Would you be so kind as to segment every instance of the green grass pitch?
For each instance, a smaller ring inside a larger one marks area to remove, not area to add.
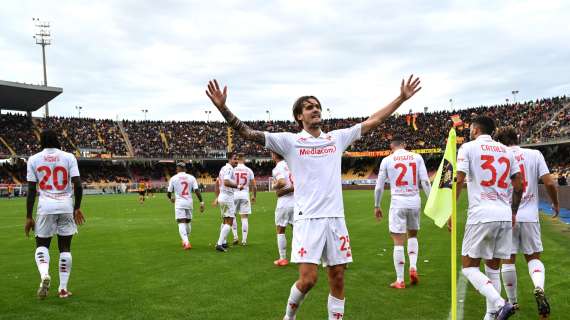
[[[192,250],[183,252],[174,218],[173,207],[162,193],[140,205],[135,195],[85,196],[83,208],[87,221],[72,243],[73,266],[69,289],[75,294],[67,300],[59,299],[56,294],[58,282],[56,241],[52,241],[50,272],[52,276],[52,289],[47,299],[40,302],[35,295],[39,279],[33,255],[35,245],[32,238],[26,238],[23,231],[25,212],[25,200],[0,200],[0,240],[2,244],[0,268],[0,319],[282,319],[290,287],[297,277],[296,265],[278,269],[272,263],[277,256],[274,216],[275,195],[271,193],[260,193],[250,220],[249,246],[232,247],[227,254],[216,252],[213,246],[219,235],[219,210],[208,205],[204,214],[195,211],[191,234]],[[419,259],[420,285],[402,290],[395,290],[388,287],[395,277],[392,259],[392,244],[388,233],[387,216],[380,224],[374,220],[372,207],[373,191],[345,191],[344,195],[346,215],[354,261],[346,272],[346,319],[448,319],[450,309],[450,236],[446,229],[438,229],[429,218],[422,216]],[[544,261],[546,266],[546,291],[550,299],[553,313],[550,319],[570,319],[569,297],[570,235],[568,226],[543,218]],[[297,319],[325,319],[328,288],[326,274],[321,267],[319,281],[300,308]],[[520,312],[512,319],[537,319],[536,309],[526,264],[520,257],[518,263]],[[468,284],[464,305],[464,319],[483,319],[484,299]],[[462,237],[466,203],[464,194],[460,204],[459,242]],[[383,204],[385,216],[388,212],[389,196],[387,191]],[[206,194],[206,202],[210,204],[213,194]]]

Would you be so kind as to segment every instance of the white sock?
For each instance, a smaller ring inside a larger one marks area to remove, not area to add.
[[[417,269],[417,263],[419,247],[418,241],[416,237],[414,237],[408,239],[408,245],[407,249],[408,255],[410,262],[410,269],[418,270]]]
[[[237,221],[237,217],[233,219],[233,223],[231,227],[231,229],[233,233],[233,239],[239,239],[238,236],[238,232],[237,228],[238,226]]]
[[[241,220],[242,224],[242,242],[247,242],[248,230],[248,219],[243,219]]]
[[[462,272],[467,278],[474,287],[478,291],[484,296],[488,299],[493,302],[493,304],[497,309],[503,306],[505,302],[497,291],[491,280],[476,267],[470,267],[466,268],[462,268]]]
[[[220,233],[224,227],[225,224],[222,222],[220,226]],[[224,238],[223,243],[223,244],[227,244],[227,238]]]
[[[345,299],[341,300],[337,298],[336,298],[329,294],[328,299],[328,319],[331,320],[336,320],[343,319],[344,313],[344,311]]]
[[[496,291],[500,294],[502,289],[501,286],[500,271],[498,268],[497,270],[489,268],[489,267],[485,265],[485,273],[489,279],[492,283]],[[492,313],[497,311],[497,310],[494,304],[494,301],[487,299],[486,298],[487,308],[487,313]]]
[[[394,246],[393,255],[394,266],[396,271],[397,279],[398,282],[403,282],[404,280],[404,274],[405,260],[404,247],[402,246]]]
[[[180,236],[182,240],[184,243],[185,244],[189,242],[188,239],[187,228],[186,223],[178,223],[178,227]]]
[[[225,224],[224,224],[221,229],[220,231],[220,235],[217,245],[221,245],[224,244],[229,233],[231,228],[229,225]]]
[[[50,260],[49,251],[47,247],[37,247],[36,251],[35,252],[35,258],[38,270],[40,274],[40,277],[43,277],[45,275],[49,275],[49,264]]]
[[[501,268],[502,277],[506,292],[509,302],[513,303],[517,303],[517,280],[516,269],[515,264],[503,264]]]
[[[277,242],[279,254],[280,259],[286,259],[287,255],[286,254],[287,248],[287,244],[286,235],[284,234],[277,234]]]
[[[191,230],[191,222],[190,222],[186,224],[187,230],[187,234],[188,238],[190,238]]]
[[[305,296],[297,287],[295,282],[290,291],[290,295],[288,299],[288,303],[286,308],[286,312],[285,319],[292,320],[294,320],[296,316],[297,311]]]
[[[62,252],[61,254],[60,252],[59,265],[59,280],[60,278],[59,286],[59,290],[65,289],[67,292],[67,286],[71,271],[72,265],[72,257],[70,252]]]
[[[535,287],[538,287],[544,290],[545,276],[545,267],[543,263],[538,259],[533,259],[528,262],[529,273]]]

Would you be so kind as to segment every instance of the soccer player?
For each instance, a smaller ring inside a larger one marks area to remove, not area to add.
[[[511,151],[507,147],[491,138],[495,128],[494,120],[486,116],[478,116],[472,122],[470,129],[470,141],[460,147],[457,158],[457,198],[460,194],[467,176],[468,198],[469,203],[468,214],[462,246],[462,272],[478,292],[487,298],[487,318],[493,317],[500,320],[509,318],[515,312],[512,304],[501,297],[500,263],[501,259],[509,259],[511,254],[512,230],[522,196],[522,182],[520,170]],[[485,275],[479,270],[481,258],[485,260]],[[513,192],[509,191],[512,183]]]
[[[26,236],[29,236],[29,231],[34,230],[36,241],[35,259],[41,280],[37,295],[41,300],[47,297],[51,281],[49,270],[50,255],[49,248],[53,235],[57,234],[58,238],[59,258],[59,285],[58,294],[60,298],[68,298],[71,294],[67,287],[72,267],[71,243],[73,234],[77,233],[77,226],[86,222],[80,208],[82,197],[82,187],[76,158],[70,153],[62,151],[56,133],[48,129],[42,131],[40,135],[40,143],[42,151],[30,157],[27,163],[27,179],[28,183],[27,206],[27,215],[25,227]],[[38,187],[39,187],[39,202],[35,221],[32,215]]]
[[[520,169],[523,183],[523,195],[518,212],[515,226],[513,230],[513,244],[510,259],[503,260],[501,271],[508,299],[518,310],[517,291],[517,278],[515,264],[517,253],[523,253],[528,265],[528,270],[534,286],[534,295],[537,303],[539,315],[546,318],[550,315],[550,307],[544,292],[545,268],[540,259],[540,254],[543,250],[539,220],[539,211],[538,204],[539,200],[538,189],[539,180],[542,181],[551,200],[554,213],[553,217],[557,217],[560,209],[556,184],[550,173],[544,158],[540,151],[518,147],[519,141],[516,130],[512,127],[506,127],[498,131],[495,137],[497,140],[510,148]]]
[[[389,230],[394,243],[393,258],[396,271],[396,281],[391,284],[392,288],[401,289],[405,288],[404,275],[405,258],[404,249],[404,243],[407,234],[407,250],[410,262],[409,274],[411,284],[415,286],[419,281],[417,270],[417,263],[419,247],[417,236],[420,225],[420,219],[421,201],[419,193],[419,183],[428,197],[431,188],[427,171],[423,158],[418,154],[406,150],[405,140],[397,135],[392,138],[390,146],[392,154],[384,158],[380,164],[378,177],[375,189],[375,215],[378,220],[382,219],[383,215],[381,208],[382,195],[386,178],[389,182],[391,191],[391,201],[389,215]]]
[[[235,213],[240,215],[242,228],[242,245],[247,246],[247,238],[249,230],[248,223],[248,218],[251,213],[251,205],[255,203],[256,199],[257,187],[253,171],[245,165],[245,156],[242,152],[237,155],[238,163],[234,170],[234,176],[236,184],[242,189],[234,191]],[[237,218],[235,218],[232,228],[235,224],[236,234],[237,232]],[[250,202],[250,184],[253,194]],[[238,239],[237,235],[234,233],[234,239]]]
[[[321,130],[321,118],[322,106],[315,96],[302,96],[293,104],[293,116],[302,131],[298,133],[272,133],[253,130],[237,118],[226,105],[227,87],[221,90],[216,80],[210,81],[206,93],[230,126],[244,138],[258,143],[283,156],[287,163],[295,180],[295,209],[292,248],[292,262],[299,263],[299,279],[291,288],[286,310],[285,319],[295,319],[298,308],[305,296],[316,283],[319,262],[327,263],[330,292],[328,299],[328,319],[343,319],[345,299],[344,290],[344,273],[346,264],[352,262],[352,256],[349,237],[344,218],[341,175],[341,159],[344,151],[364,134],[375,128],[388,117],[404,102],[421,89],[419,79],[411,76],[406,82],[402,80],[399,96],[394,100],[364,121],[351,127],[326,133]]]
[[[143,204],[145,200],[146,190],[146,185],[144,181],[142,179],[139,183],[138,187],[139,199],[139,203],[142,204]]]
[[[285,233],[287,225],[293,225],[294,208],[295,204],[293,195],[294,187],[291,174],[286,162],[281,155],[271,151],[272,160],[277,164],[272,171],[273,187],[278,198],[275,213],[275,220],[277,236],[277,243],[279,255],[279,259],[274,261],[274,264],[278,266],[285,266],[289,264],[287,257],[287,241]]]
[[[238,187],[234,179],[234,170],[237,165],[237,157],[235,153],[229,151],[228,156],[228,163],[220,169],[218,180],[219,178],[219,194],[215,200],[215,204],[219,205],[221,211],[222,221],[219,238],[216,245],[216,250],[222,252],[227,252],[227,236],[235,218],[234,190]]]
[[[179,233],[182,240],[182,245],[185,250],[188,250],[192,248],[189,238],[191,231],[192,211],[193,207],[192,194],[193,191],[200,202],[200,212],[204,212],[204,204],[201,193],[198,188],[198,183],[194,176],[186,173],[186,165],[183,161],[176,164],[176,172],[178,173],[170,178],[167,191],[167,196],[170,201],[175,204],[175,218],[178,224]],[[172,198],[172,193],[173,191],[176,197]]]

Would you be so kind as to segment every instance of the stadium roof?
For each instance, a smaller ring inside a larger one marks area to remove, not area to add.
[[[37,110],[63,92],[63,88],[36,85],[0,80],[0,109],[8,110],[32,112]]]

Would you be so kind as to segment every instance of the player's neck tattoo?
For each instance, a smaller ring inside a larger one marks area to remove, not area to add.
[[[248,140],[250,140],[265,145],[265,134],[261,131],[253,130],[248,126],[242,122],[231,112],[227,106],[222,107],[224,108],[219,108],[221,113],[224,118],[232,128],[238,132],[241,136]]]

